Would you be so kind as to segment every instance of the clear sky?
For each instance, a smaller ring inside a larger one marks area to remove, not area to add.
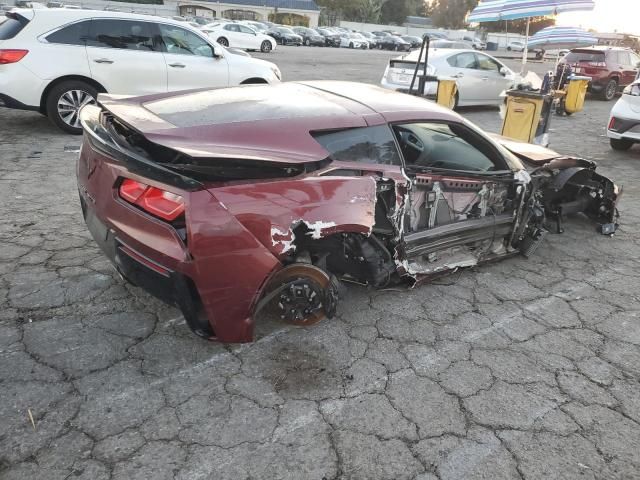
[[[574,12],[562,14],[558,16],[557,23],[560,25],[581,27],[586,29],[593,28],[601,32],[610,33],[616,31],[620,33],[628,33],[640,35],[640,0],[596,0],[596,6],[594,11],[590,12]]]

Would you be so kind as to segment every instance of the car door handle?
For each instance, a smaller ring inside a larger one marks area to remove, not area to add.
[[[463,73],[459,73],[455,75],[453,75],[453,78],[460,78],[464,77],[464,74]]]
[[[481,80],[486,81],[490,80],[489,79],[489,77],[482,77]]]
[[[115,61],[105,58],[100,58],[94,60],[95,63],[104,64],[113,64],[114,62]]]
[[[171,67],[176,68],[185,68],[186,66],[185,64],[179,63],[173,63],[168,65]]]

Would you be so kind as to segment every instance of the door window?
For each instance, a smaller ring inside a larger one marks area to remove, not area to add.
[[[80,45],[84,46],[89,34],[89,28],[91,21],[86,21],[78,22],[67,26],[51,34],[46,37],[47,42],[51,43],[73,45]]]
[[[225,30],[235,32],[239,32],[240,30],[238,25],[236,24],[227,24],[224,28]]]
[[[503,170],[507,169],[504,161],[494,147],[478,134],[460,124],[436,123],[425,122],[396,125],[394,130],[408,169],[413,167],[447,169],[456,171],[485,172]]]
[[[491,58],[485,55],[480,54],[476,54],[477,60],[477,67],[479,70],[488,71],[499,73],[501,65]]]
[[[155,24],[148,22],[121,20],[99,20],[92,20],[90,24],[87,46],[133,50],[150,51],[159,51],[157,32]]]
[[[359,162],[372,164],[401,165],[401,159],[391,131],[387,125],[326,132],[312,132],[313,137],[328,151],[332,160],[347,162]]]
[[[623,52],[619,51],[618,53],[617,51],[619,65],[622,66],[626,66],[624,67],[631,65],[630,56],[628,52]]]
[[[631,61],[631,65],[632,65],[634,69],[639,67],[640,62],[640,56],[639,56],[634,53],[630,53]]]
[[[476,57],[474,53],[470,52],[465,52],[453,56],[448,58],[447,61],[452,67],[461,68],[472,69],[476,69],[477,67]]]
[[[214,57],[213,49],[209,43],[194,33],[182,28],[171,25],[160,24],[160,32],[162,40],[167,52],[173,54],[191,55],[207,57]]]
[[[240,32],[246,34],[253,35],[255,32],[251,28],[240,25],[238,25]]]

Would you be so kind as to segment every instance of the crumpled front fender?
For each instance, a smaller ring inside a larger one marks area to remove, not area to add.
[[[600,225],[602,233],[610,234],[615,232],[618,215],[617,207],[622,191],[612,180],[596,172],[595,163],[580,159],[557,159],[542,167],[535,177],[544,178],[541,185],[542,199],[547,216],[557,221],[557,230],[562,231],[562,216],[579,213],[583,213]]]

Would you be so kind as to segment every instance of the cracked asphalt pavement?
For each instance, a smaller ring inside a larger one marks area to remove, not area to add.
[[[559,151],[597,160],[602,171],[624,186],[620,231],[612,238],[597,235],[592,224],[580,217],[568,221],[565,235],[550,235],[533,259],[516,258],[455,274],[414,290],[371,291],[350,285],[335,318],[303,330],[266,319],[259,324],[258,339],[254,344],[225,346],[201,340],[190,333],[178,311],[123,283],[101,254],[84,227],[78,202],[74,169],[80,139],[60,133],[41,115],[0,109],[0,385],[0,478],[4,480],[267,479],[631,479],[640,477],[640,189],[640,147],[626,153],[612,152],[603,134],[611,104],[590,99],[585,111],[570,118],[553,118],[552,146]],[[332,78],[378,82],[389,53],[290,47],[266,57],[280,64],[286,79]],[[489,131],[497,131],[501,122],[495,110],[469,110],[462,113]]]

